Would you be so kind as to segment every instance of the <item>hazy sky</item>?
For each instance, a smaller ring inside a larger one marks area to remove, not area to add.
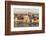
[[[38,14],[39,13],[39,9],[31,8],[14,8],[14,12],[17,13],[26,13],[31,12],[35,14]]]

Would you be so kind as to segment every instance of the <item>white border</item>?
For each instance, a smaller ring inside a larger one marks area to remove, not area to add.
[[[42,13],[41,15],[42,11],[42,7],[40,6],[28,6],[16,5],[11,5],[11,31],[23,31],[34,30],[42,30]],[[40,17],[39,22],[39,27],[16,27],[15,29],[14,24],[14,15],[13,8],[36,8],[37,9],[38,7],[39,11],[39,19]]]

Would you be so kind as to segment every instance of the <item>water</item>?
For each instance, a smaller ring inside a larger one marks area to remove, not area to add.
[[[14,24],[14,27],[38,27],[40,25],[38,24],[33,24],[29,23],[31,24],[24,23],[26,24],[20,23],[18,24]]]

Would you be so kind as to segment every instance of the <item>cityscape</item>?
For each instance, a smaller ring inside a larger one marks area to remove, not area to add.
[[[15,13],[14,16],[14,27],[38,27],[39,25],[39,14],[35,14],[31,12],[27,12],[29,13]]]

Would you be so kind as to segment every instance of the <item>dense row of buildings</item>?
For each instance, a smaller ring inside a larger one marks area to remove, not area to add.
[[[17,23],[31,23],[38,24],[39,22],[39,14],[35,14],[30,12],[28,13],[23,13],[25,14],[21,13],[18,13],[14,14],[14,22]]]

